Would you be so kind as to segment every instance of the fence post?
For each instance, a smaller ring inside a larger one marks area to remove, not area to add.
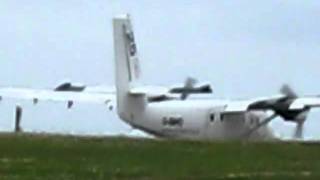
[[[20,125],[21,123],[22,114],[23,110],[21,106],[17,105],[15,111],[15,133],[18,133],[22,131],[22,129]]]

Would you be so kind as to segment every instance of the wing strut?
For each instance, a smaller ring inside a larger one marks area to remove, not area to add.
[[[274,114],[273,114],[270,116],[266,118],[254,127],[253,128],[246,132],[245,132],[244,136],[245,134],[245,137],[250,137],[252,133],[256,132],[259,128],[267,124],[271,121],[278,116],[275,112]]]

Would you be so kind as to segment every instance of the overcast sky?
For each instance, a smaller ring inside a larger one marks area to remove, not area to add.
[[[131,13],[140,57],[142,65],[143,81],[147,84],[169,85],[183,81],[188,75],[212,83],[215,97],[228,98],[246,98],[276,94],[283,83],[288,83],[294,87],[299,94],[320,94],[319,76],[320,42],[320,1],[283,0],[253,1],[246,0],[232,1],[190,0],[162,1],[88,0],[49,1],[4,0],[0,2],[0,86],[7,86],[41,88],[52,88],[66,79],[90,85],[114,85],[113,47],[111,19],[116,14]],[[116,132],[128,128],[118,121],[115,115],[106,111],[105,107],[89,105],[79,105],[71,111],[65,110],[63,104],[43,103],[36,107],[27,102],[21,102],[25,107],[24,128],[31,130],[48,130],[62,132],[75,131],[73,132],[96,133]],[[17,101],[8,101],[0,103],[0,128],[5,129],[12,128],[13,108]],[[320,110],[311,113],[306,126],[306,136],[320,138]],[[290,134],[293,126],[278,120],[273,123],[276,132],[286,135]]]

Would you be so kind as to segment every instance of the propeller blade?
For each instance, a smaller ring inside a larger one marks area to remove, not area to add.
[[[285,84],[281,87],[280,91],[281,93],[291,98],[296,98],[298,97],[296,92],[287,84]]]
[[[302,139],[303,138],[303,134],[304,124],[307,118],[310,111],[310,109],[306,109],[297,116],[295,121],[296,123],[296,127],[294,133],[294,138],[298,139]]]
[[[188,77],[185,82],[184,86],[183,90],[184,88],[184,90],[181,95],[180,99],[183,100],[184,100],[188,97],[194,86],[197,82],[198,81],[194,78],[190,77]]]
[[[305,121],[298,121],[296,127],[294,134],[294,138],[298,139],[302,139],[303,137],[304,122]]]
[[[190,77],[188,77],[185,82],[185,87],[193,87],[197,82],[198,81],[194,78]]]

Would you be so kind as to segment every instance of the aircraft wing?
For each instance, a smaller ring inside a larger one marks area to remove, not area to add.
[[[262,104],[270,104],[282,99],[286,97],[283,95],[274,95],[276,96],[264,97],[257,98],[246,100],[242,100],[232,101],[227,104],[225,110],[225,112],[240,112],[247,111],[254,108],[252,107],[255,106]],[[261,110],[265,109],[263,108],[265,107],[261,107]],[[266,107],[265,110],[268,110]]]
[[[287,110],[303,110],[312,108],[316,107],[320,107],[320,97],[318,96],[302,97],[291,98],[284,95],[278,95],[276,96],[268,97],[249,100],[239,101],[232,101],[226,105],[226,107],[225,111],[228,112],[238,112],[252,110],[272,110],[276,109],[282,111],[286,109]]]
[[[25,100],[29,100],[36,104],[41,101],[65,102],[66,102],[68,106],[68,108],[71,108],[74,103],[87,103],[104,104],[110,106],[112,102],[114,102],[115,98],[115,94],[113,93],[109,93],[75,92],[67,92],[59,91],[30,89],[16,88],[2,88],[4,89],[0,89],[0,100],[4,100],[7,98],[12,99]]]
[[[320,107],[320,98],[319,96],[315,96],[313,97],[306,97],[298,98],[292,102],[289,108],[291,110],[297,110],[307,108]]]
[[[285,85],[281,90],[283,95],[277,97],[263,98],[244,101],[232,101],[226,104],[225,110],[227,113],[244,112],[254,110],[264,111],[269,110],[273,111],[272,115],[264,119],[255,126],[249,133],[250,134],[258,129],[262,126],[268,123],[277,117],[281,117],[285,121],[290,121],[296,123],[296,127],[294,133],[294,138],[303,138],[303,134],[304,124],[311,109],[315,107],[320,107],[320,96],[309,96],[299,97],[289,86]]]

